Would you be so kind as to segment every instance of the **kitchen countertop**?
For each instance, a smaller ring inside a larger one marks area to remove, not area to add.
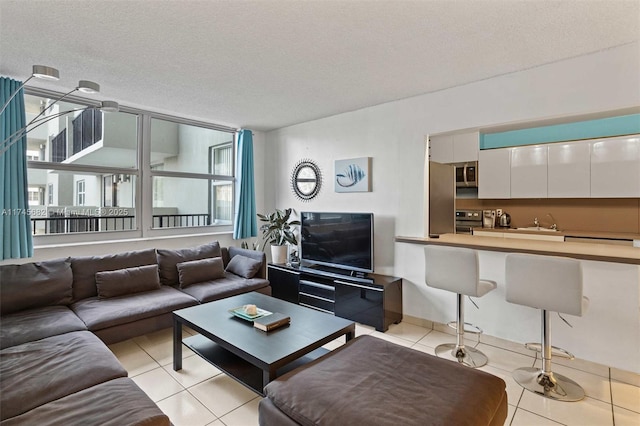
[[[583,238],[605,239],[622,240],[632,241],[635,240],[640,240],[640,234],[631,233],[611,232],[585,231],[580,231],[562,230],[551,232],[553,231],[545,231],[527,230],[512,228],[505,228],[497,227],[495,228],[477,228],[477,230],[485,232],[501,232],[534,234],[545,235],[557,235],[570,237]]]
[[[396,236],[395,242],[429,245],[427,244],[464,247],[481,250],[505,252],[515,252],[568,257],[587,260],[599,261],[640,265],[640,248],[635,247],[593,243],[544,241],[513,238],[499,238],[459,234],[442,234],[439,238],[423,237],[414,237]],[[540,231],[540,233],[549,234],[549,232]],[[536,231],[523,231],[527,233]],[[497,228],[495,232],[501,232]]]

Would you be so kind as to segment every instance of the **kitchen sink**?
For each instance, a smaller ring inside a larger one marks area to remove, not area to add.
[[[537,227],[533,226],[534,227],[529,227],[515,228],[515,230],[529,231],[533,231],[552,232],[559,232],[559,230],[555,229],[541,227]]]

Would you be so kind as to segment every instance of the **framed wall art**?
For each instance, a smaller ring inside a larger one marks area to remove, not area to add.
[[[334,178],[335,192],[341,193],[348,192],[371,192],[371,157],[361,157],[352,159],[336,160]]]

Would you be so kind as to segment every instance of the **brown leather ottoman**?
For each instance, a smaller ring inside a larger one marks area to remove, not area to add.
[[[503,425],[507,415],[507,397],[504,380],[485,372],[465,367],[456,363],[401,346],[370,336],[361,336],[326,355],[278,378],[265,387],[266,398],[261,401],[259,407],[259,422],[260,426],[309,425],[417,425]]]

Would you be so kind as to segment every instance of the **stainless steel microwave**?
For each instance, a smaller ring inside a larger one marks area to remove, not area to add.
[[[456,187],[478,187],[478,162],[470,162],[462,164],[455,164],[455,171]]]

